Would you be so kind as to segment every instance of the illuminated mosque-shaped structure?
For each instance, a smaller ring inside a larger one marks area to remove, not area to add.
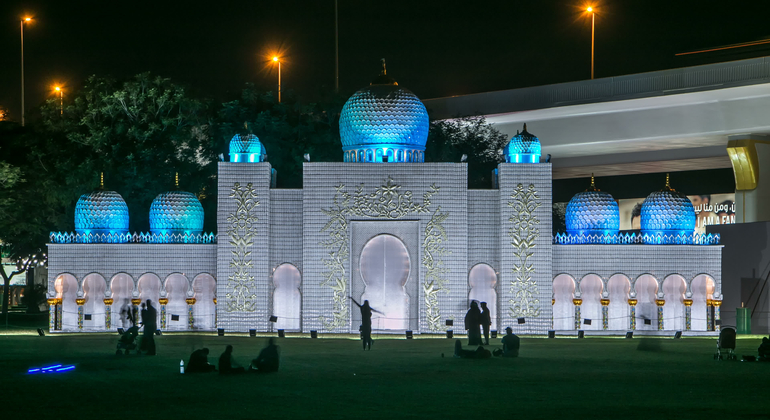
[[[581,330],[603,334],[624,334],[629,330],[651,335],[674,330],[690,334],[713,334],[720,320],[721,288],[721,247],[716,236],[693,234],[694,212],[689,201],[669,186],[648,196],[642,207],[642,232],[620,232],[618,205],[611,195],[592,185],[569,200],[566,217],[567,232],[552,235],[551,165],[540,161],[541,141],[524,127],[502,151],[506,161],[495,170],[494,190],[468,190],[467,163],[425,163],[429,115],[420,100],[383,71],[381,76],[349,98],[339,118],[344,163],[304,162],[302,189],[274,189],[274,174],[261,141],[253,134],[235,134],[230,143],[230,161],[218,163],[217,235],[203,233],[203,209],[194,194],[174,190],[158,195],[150,207],[150,233],[128,233],[128,207],[118,193],[101,189],[81,197],[76,206],[75,233],[52,233],[49,248],[50,331],[111,331],[127,325],[123,314],[148,298],[157,304],[160,330],[293,331],[359,334],[360,314],[349,298],[368,301],[383,314],[374,316],[373,327],[378,332],[437,334],[460,328],[471,299],[489,303],[494,331],[510,326],[518,333],[540,334]]]

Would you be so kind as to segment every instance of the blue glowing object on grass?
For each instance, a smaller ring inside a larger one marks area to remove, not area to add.
[[[63,372],[74,370],[76,366],[72,365],[64,366],[60,364],[50,366],[41,368],[32,368],[28,370],[28,374],[48,373]]]
[[[692,244],[696,220],[694,208],[690,200],[683,194],[671,188],[667,177],[666,186],[663,190],[651,193],[643,202],[641,210],[641,226],[642,234],[650,238],[651,243],[660,244]]]
[[[251,162],[249,163],[263,162],[266,157],[266,151],[263,144],[259,140],[257,136],[253,134],[242,135],[237,133],[231,140],[229,146],[230,162]]]
[[[584,243],[617,243],[617,236],[620,224],[618,204],[609,193],[600,191],[596,188],[592,176],[590,189],[573,196],[567,206],[565,218],[567,233],[576,238],[584,238]]]
[[[150,229],[152,234],[168,238],[165,242],[177,242],[174,238],[183,235],[199,235],[203,230],[204,210],[198,198],[192,193],[180,191],[171,191],[158,195],[153,201],[150,210]]]
[[[524,124],[523,131],[514,135],[504,149],[505,158],[507,163],[539,163],[541,152],[541,145],[539,139],[527,131],[526,123]]]
[[[112,191],[97,190],[91,193],[82,195],[77,202],[75,212],[75,229],[78,234],[85,234],[120,235],[128,232],[129,222],[129,217],[128,208],[122,196],[116,192]]]
[[[427,111],[420,99],[409,90],[399,87],[395,80],[385,75],[385,71],[369,86],[358,91],[349,98],[342,110],[339,123],[340,133],[345,162],[424,162],[424,154],[429,128],[429,121]]]

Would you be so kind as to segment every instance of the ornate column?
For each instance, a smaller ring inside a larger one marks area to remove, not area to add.
[[[140,313],[139,312],[139,306],[141,303],[141,299],[139,298],[131,298],[133,317],[136,326],[139,326],[141,321],[139,318]]]
[[[665,304],[665,300],[663,299],[656,299],[655,302],[657,306],[657,324],[658,330],[663,330],[664,328],[663,315],[663,307]]]
[[[719,330],[719,328],[717,324],[719,324],[720,323],[716,321],[721,321],[721,307],[722,301],[720,300],[712,300],[712,302],[714,309],[714,331]]]
[[[57,298],[48,298],[47,302],[49,306],[49,333],[57,329]]]
[[[636,318],[635,307],[637,303],[637,299],[628,299],[628,303],[630,306],[630,324],[629,326],[631,331],[635,330],[636,326]]]
[[[574,298],[573,301],[574,306],[575,304],[575,330],[579,330],[580,329],[581,317],[581,311],[582,299],[578,298]]]
[[[111,317],[112,315],[111,306],[113,303],[113,299],[111,298],[106,298],[104,299],[105,309],[105,329],[110,331],[111,327]]]
[[[686,332],[691,330],[692,312],[692,308],[693,300],[691,299],[684,299],[683,304],[684,302],[685,308],[685,328]]]
[[[78,306],[78,330],[82,330],[83,326],[84,310],[83,306],[85,302],[85,298],[78,298],[77,297],[76,302]]]
[[[187,297],[186,302],[188,305],[188,329],[191,330],[193,329],[194,325],[193,308],[196,301],[197,300],[193,297],[194,298],[188,298]]]
[[[707,307],[706,305],[707,313],[707,330],[710,331],[714,331],[713,312],[713,300],[711,299],[707,299]]]
[[[56,329],[58,330],[62,330],[62,326],[63,322],[62,318],[63,316],[63,302],[62,298],[57,298],[56,301]]]
[[[604,298],[600,300],[602,307],[602,326],[603,330],[607,330],[608,328],[608,306],[611,300]]]
[[[166,330],[167,326],[167,319],[166,306],[168,302],[168,298],[159,298],[161,323],[160,328],[162,330]]]

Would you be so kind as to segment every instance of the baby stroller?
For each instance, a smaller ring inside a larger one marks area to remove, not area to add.
[[[717,348],[713,358],[716,360],[723,360],[722,352],[726,352],[726,360],[737,360],[737,357],[734,352],[736,344],[736,330],[731,327],[726,327],[721,330],[717,343]]]
[[[139,327],[135,326],[132,326],[122,334],[117,344],[116,355],[122,355],[124,350],[127,356],[131,350],[138,350],[136,342],[136,338],[138,335]]]

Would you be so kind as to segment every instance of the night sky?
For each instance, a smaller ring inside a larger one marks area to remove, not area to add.
[[[0,106],[10,109],[12,119],[20,118],[19,19],[28,12],[36,21],[25,29],[25,58],[27,107],[38,105],[48,97],[55,81],[71,88],[80,86],[89,74],[110,75],[120,78],[148,70],[190,87],[196,95],[220,101],[235,99],[244,83],[251,82],[268,90],[276,85],[276,69],[267,66],[266,59],[272,50],[282,51],[284,90],[294,90],[301,96],[312,99],[323,89],[334,85],[334,0],[185,2],[165,1],[28,1],[4,0],[0,6]],[[583,0],[571,1],[367,1],[339,0],[340,85],[344,95],[366,85],[379,70],[379,58],[387,58],[389,74],[423,99],[586,79],[590,77],[590,17],[581,14]],[[766,38],[770,3],[765,1],[615,0],[596,3],[596,77],[604,77],[770,54],[767,46],[676,59],[675,53]]]

